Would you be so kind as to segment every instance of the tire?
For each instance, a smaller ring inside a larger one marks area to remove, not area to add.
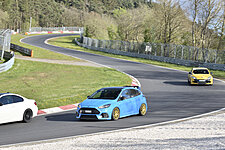
[[[120,117],[120,111],[118,107],[117,107],[113,109],[112,114],[112,118],[111,116],[112,120],[114,120],[115,121],[119,119]]]
[[[33,113],[31,109],[26,109],[28,110],[25,110],[23,117],[23,122],[27,123],[31,122],[33,115]]]
[[[145,115],[147,111],[146,110],[146,104],[142,103],[144,104],[141,104],[139,111],[139,115],[142,116],[144,116]]]
[[[188,78],[188,84],[190,85],[191,84]]]
[[[192,86],[193,84],[192,85],[191,81],[188,80],[189,85]]]

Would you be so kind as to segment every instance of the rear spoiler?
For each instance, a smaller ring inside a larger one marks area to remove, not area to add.
[[[123,86],[126,87],[132,87],[140,90],[141,88],[138,86]]]

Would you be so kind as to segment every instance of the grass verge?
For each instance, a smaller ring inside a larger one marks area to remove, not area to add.
[[[71,104],[80,102],[87,98],[85,96],[92,94],[96,90],[103,87],[115,86],[119,86],[130,85],[131,79],[126,75],[113,69],[105,68],[100,68],[79,66],[65,65],[53,64],[38,62],[20,60],[16,60],[13,68],[6,72],[0,73],[0,80],[1,84],[0,88],[0,92],[7,92],[16,93],[37,101],[39,109],[49,108],[59,106]]]
[[[52,39],[48,41],[49,44],[56,45],[56,46],[68,48],[76,50],[83,51],[96,54],[107,56],[115,58],[118,58],[131,61],[139,62],[149,64],[166,67],[181,70],[185,71],[189,71],[193,68],[192,67],[188,67],[174,64],[167,63],[150,60],[140,58],[136,58],[124,56],[112,54],[96,51],[84,48],[79,46],[72,42],[76,36],[68,36],[64,37],[61,37]],[[212,70],[214,77],[224,80],[225,80],[225,71]]]
[[[11,38],[11,43],[24,47],[28,48],[33,50],[34,56],[34,58],[40,58],[49,59],[66,60],[76,61],[80,61],[82,60],[69,56],[68,56],[61,54],[57,53],[41,48],[29,45],[29,44],[22,43],[21,44],[20,39],[27,37],[27,36],[19,34],[15,34],[17,35],[12,35]],[[21,55],[20,53],[16,52],[16,55]]]

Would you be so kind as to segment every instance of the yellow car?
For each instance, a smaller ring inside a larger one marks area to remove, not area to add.
[[[213,77],[211,72],[210,74],[210,71],[206,68],[194,68],[190,71],[192,72],[189,72],[188,77],[188,83],[191,85],[204,84],[209,85],[213,85]]]

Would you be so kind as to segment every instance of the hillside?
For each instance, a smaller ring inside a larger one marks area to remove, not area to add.
[[[0,0],[0,28],[9,28],[15,30],[20,29],[20,31],[24,32],[28,30],[30,25],[30,19],[32,16],[32,27],[41,26],[41,27],[70,26],[80,26],[85,27],[85,35],[94,38],[103,39],[141,42],[164,43],[170,43],[193,46],[201,48],[223,50],[225,49],[224,27],[225,5],[223,0],[216,0],[198,1],[192,0],[182,3],[177,0],[157,0],[157,3],[151,3],[151,0]]]

